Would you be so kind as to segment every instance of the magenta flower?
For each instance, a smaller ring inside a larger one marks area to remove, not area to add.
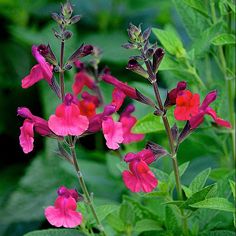
[[[51,115],[48,122],[49,128],[56,134],[62,136],[73,135],[77,136],[80,135],[86,131],[88,127],[89,123],[88,118],[85,116],[81,115],[81,113],[77,103],[76,104],[76,100],[72,94],[67,94],[65,97],[64,103],[61,104],[56,108],[55,115]]]
[[[20,129],[21,133],[20,134],[19,141],[24,153],[28,153],[32,151],[33,150],[34,134],[34,130],[41,135],[56,138],[60,138],[53,133],[48,126],[48,122],[45,120],[37,116],[35,116],[31,113],[29,109],[25,107],[19,107],[17,110],[17,114],[22,117],[25,118],[23,125]]]
[[[155,161],[155,155],[148,149],[144,149],[136,154],[132,153],[128,153],[125,157],[124,160],[129,163],[129,170],[130,171],[126,170],[122,173],[124,183],[125,183],[126,187],[132,191],[133,192],[151,192],[157,186],[158,182],[158,181],[153,173],[149,168],[148,165]]]
[[[52,82],[53,72],[52,73],[53,68],[54,67],[50,65],[40,53],[37,46],[33,45],[32,48],[32,53],[36,60],[39,63],[32,67],[30,74],[23,78],[22,83],[22,88],[28,88],[30,87],[39,81],[43,79],[45,79],[51,86]]]
[[[74,83],[72,87],[73,93],[76,96],[81,92],[84,86],[85,86],[92,90],[93,89],[94,89],[96,85],[95,84],[95,83],[90,75],[86,72],[82,70],[83,71],[81,71],[76,74]]]
[[[137,97],[136,91],[135,89],[127,85],[127,84],[120,81],[111,75],[109,74],[103,74],[101,78],[106,82],[113,85],[118,88],[127,96],[133,99],[138,100],[139,100],[138,95]]]
[[[105,117],[102,123],[102,128],[104,136],[106,140],[106,144],[108,148],[115,150],[119,148],[119,144],[123,142],[123,134],[122,123],[114,121],[112,118],[113,117]]]
[[[210,107],[208,106],[215,100],[217,96],[217,91],[213,91],[208,93],[203,101],[201,107],[200,105],[198,113],[189,120],[191,128],[192,129],[196,129],[204,120],[204,116],[206,115],[210,115],[218,125],[228,128],[231,128],[231,123],[218,117],[215,111]]]
[[[78,198],[78,193],[73,189],[67,189],[67,188],[63,186],[58,189],[58,196],[54,204],[54,206],[50,206],[45,209],[45,216],[49,223],[54,226],[59,227],[73,228],[81,224],[82,220],[82,215],[81,213],[76,211]]]
[[[141,140],[145,137],[144,136],[143,134],[136,134],[132,133],[132,129],[135,124],[136,124],[137,120],[134,116],[131,115],[131,114],[135,109],[134,105],[131,104],[126,107],[126,108],[122,113],[119,120],[122,123],[123,133],[124,140],[123,141],[124,144],[128,144],[132,142],[136,142]]]

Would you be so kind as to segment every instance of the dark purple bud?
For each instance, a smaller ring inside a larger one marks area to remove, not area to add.
[[[189,121],[187,121],[185,125],[178,138],[178,144],[179,144],[184,141],[184,140],[191,132],[192,131],[191,128]]]
[[[64,17],[69,18],[70,18],[73,12],[73,9],[71,4],[69,0],[64,4],[62,4],[61,8],[61,12]]]
[[[56,74],[57,73],[60,71],[60,66],[58,65],[54,67],[53,70]]]
[[[69,58],[67,63],[71,64],[76,61],[80,58],[84,57],[92,53],[93,53],[93,46],[91,45],[86,45],[82,44],[70,57],[71,58]]]
[[[146,70],[144,70],[144,69],[135,59],[131,59],[131,61],[130,59],[126,68],[127,69],[136,73],[140,75],[145,78],[149,78],[149,76]]]
[[[206,96],[202,103],[201,108],[203,110],[204,110],[217,98],[217,92],[218,91],[214,90],[210,92],[206,95]]]
[[[150,149],[155,155],[156,159],[157,158],[167,155],[168,153],[163,147],[153,142],[149,141],[148,141],[146,145],[146,149]]]
[[[163,58],[165,53],[163,49],[162,48],[158,48],[158,50],[157,48],[153,56],[153,70],[155,73],[156,74],[158,70],[160,64]]]
[[[42,56],[46,59],[46,61],[55,66],[58,64],[57,61],[57,60],[49,44],[47,46],[42,44],[38,46],[38,50]]]
[[[168,91],[166,99],[164,105],[167,108],[176,104],[176,99],[179,92],[185,90],[187,85],[188,84],[184,81],[180,81],[182,82],[178,82],[177,86],[169,92]]]
[[[66,40],[71,38],[73,34],[71,31],[67,30],[63,32],[63,38]]]
[[[136,89],[135,88],[137,99],[136,100],[140,101],[142,103],[149,105],[153,107],[155,107],[155,104],[152,100],[145,96]]]
[[[179,131],[177,126],[176,123],[172,126],[174,127],[171,127],[171,130],[172,136],[174,140],[174,142],[176,142],[179,134]]]
[[[128,49],[136,49],[137,47],[138,46],[132,43],[126,43],[122,45],[123,48]]]
[[[150,36],[151,32],[151,27],[148,27],[143,33],[143,37],[144,41],[148,40]]]
[[[130,56],[130,60],[133,59],[138,61],[139,60],[143,61],[145,59],[141,56]]]
[[[61,25],[63,21],[63,17],[61,16],[57,13],[52,13],[51,15],[52,19],[58,23],[60,25]]]
[[[162,112],[159,108],[155,107],[156,110],[155,110],[153,114],[157,116],[162,116],[163,114],[163,110]]]
[[[73,16],[70,20],[70,24],[74,24],[78,22],[81,18],[81,16],[80,15],[77,15]]]

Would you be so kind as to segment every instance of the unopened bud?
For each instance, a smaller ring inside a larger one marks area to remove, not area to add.
[[[160,64],[163,58],[165,53],[163,49],[162,48],[158,48],[158,50],[157,48],[153,56],[153,70],[155,73],[156,74],[158,70]]]
[[[63,22],[63,17],[61,16],[57,13],[52,13],[51,15],[52,19],[58,23],[60,26]]]
[[[38,50],[40,53],[46,60],[48,62],[51,64],[56,66],[58,64],[55,56],[49,44],[47,46],[42,44],[40,46],[39,44]]]
[[[85,45],[83,44],[79,47],[81,48],[79,48],[69,57],[68,62],[70,64],[76,61],[80,58],[84,57],[92,53],[93,51],[93,46],[91,45]]]
[[[158,108],[156,106],[156,109],[153,114],[157,116],[162,116],[163,115],[163,111],[162,111]]]
[[[64,66],[64,70],[69,70],[73,67],[72,66],[71,64],[67,64]]]
[[[138,27],[134,25],[131,22],[129,25],[128,34],[130,38],[130,41],[133,42],[142,42],[143,40],[142,34],[140,26]]]
[[[73,12],[73,9],[71,4],[69,0],[67,2],[61,6],[61,11],[63,16],[67,18],[70,18]]]
[[[122,45],[123,48],[128,49],[136,49],[137,47],[138,46],[132,43],[126,43]]]
[[[155,155],[156,158],[160,158],[159,157],[167,155],[168,153],[163,147],[153,142],[149,141],[148,141],[146,145],[146,149],[150,149]]]
[[[151,32],[151,27],[149,27],[144,31],[142,37],[143,35],[143,40],[145,41],[149,39]]]
[[[153,107],[155,107],[155,103],[150,99],[144,95],[136,89],[135,90],[137,98],[136,100],[137,100],[142,103],[149,105]]]
[[[189,121],[187,121],[185,125],[178,138],[178,144],[179,144],[185,140],[185,139],[190,133],[192,131],[191,128]]]
[[[54,29],[53,30],[54,36],[59,39],[62,39],[62,37],[60,33]]]
[[[176,124],[176,122],[173,126],[172,128],[171,126],[171,131],[174,142],[176,142],[178,138],[179,132],[178,128]]]
[[[67,40],[68,39],[72,37],[72,32],[68,30],[66,30],[65,32],[64,30],[63,37],[63,38]]]
[[[149,76],[146,70],[144,70],[144,69],[135,59],[131,59],[131,61],[130,59],[126,68],[127,69],[136,73],[140,75],[145,78],[148,78]]]
[[[70,24],[74,24],[78,22],[81,18],[81,16],[80,15],[77,15],[73,16],[70,20]]]

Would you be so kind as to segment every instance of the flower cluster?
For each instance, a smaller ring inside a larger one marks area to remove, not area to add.
[[[55,201],[54,206],[48,206],[45,210],[45,216],[49,223],[54,226],[59,227],[73,228],[81,224],[83,218],[81,213],[76,211],[77,207],[77,203],[79,200],[79,196],[76,190],[74,189],[67,189],[66,187],[62,186],[57,190],[58,196]]]

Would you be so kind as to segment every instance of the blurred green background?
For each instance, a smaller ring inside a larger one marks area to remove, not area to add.
[[[31,54],[31,48],[33,44],[50,43],[55,53],[59,55],[59,41],[53,37],[52,29],[57,27],[50,17],[51,12],[59,12],[60,6],[60,1],[46,0],[35,1],[31,0],[0,0],[0,46],[0,140],[1,148],[0,171],[0,235],[21,235],[34,229],[51,227],[44,221],[43,208],[53,203],[56,196],[56,190],[61,184],[71,188],[77,186],[74,172],[68,164],[55,156],[56,144],[36,135],[34,151],[28,155],[24,155],[18,143],[19,129],[23,121],[16,115],[17,106],[28,106],[34,114],[48,118],[50,114],[54,112],[57,102],[52,92],[48,90],[46,83],[42,82],[26,90],[21,89],[21,79],[28,74],[35,61]],[[193,9],[190,5],[184,4],[186,16],[182,12],[181,1],[150,0],[81,0],[71,2],[75,5],[74,12],[82,15],[81,21],[72,28],[74,35],[72,39],[66,43],[66,55],[70,55],[82,43],[93,44],[101,48],[103,52],[101,65],[107,65],[111,68],[112,74],[138,88],[147,95],[151,96],[152,90],[142,78],[133,74],[125,69],[128,59],[134,52],[123,49],[121,45],[127,41],[126,30],[130,21],[137,26],[140,22],[144,28],[149,26],[162,29],[170,25],[178,32],[189,58],[191,58],[199,76],[204,80],[208,90],[202,89],[189,71],[184,70],[175,55],[168,54],[166,61],[159,74],[160,85],[164,96],[167,88],[172,88],[180,80],[187,80],[192,90],[201,94],[202,99],[209,89],[219,89],[219,98],[213,106],[223,119],[230,119],[230,112],[228,105],[224,76],[213,59],[215,50],[212,46],[209,37],[214,38],[221,29],[219,25],[207,35],[203,33],[206,28],[200,26],[206,18],[200,11],[195,11],[194,19],[190,13]],[[128,193],[121,180],[119,167],[120,160],[114,152],[107,152],[100,134],[80,140],[78,154],[85,178],[89,187],[94,193],[97,204],[105,202],[120,202],[123,194]],[[207,124],[184,142],[179,151],[179,157],[180,163],[192,160],[183,182],[188,184],[195,174],[207,167],[218,168],[225,173],[233,167],[230,136],[226,131],[210,129],[211,124],[208,118]],[[153,140],[164,146],[168,145],[165,134],[161,128],[157,134],[148,134],[146,140]],[[122,150],[122,155],[128,151],[138,151],[144,147],[145,141],[129,145]],[[141,118],[152,111],[148,108],[136,103],[136,117]],[[158,162],[156,166],[170,173],[171,167],[170,161],[165,159]],[[102,88],[105,93],[106,102],[110,101],[111,86],[102,84]],[[234,78],[234,52],[228,54],[227,62],[230,62]],[[69,85],[75,71],[71,70],[66,77]],[[187,25],[189,18],[194,26]],[[153,33],[152,38],[153,42],[157,39]],[[217,7],[219,15],[222,9]],[[193,55],[193,47],[197,53]]]

